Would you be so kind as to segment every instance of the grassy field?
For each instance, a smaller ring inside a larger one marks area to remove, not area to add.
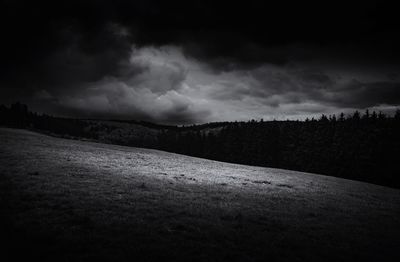
[[[167,260],[186,261],[400,261],[400,190],[337,178],[284,170],[223,163],[153,150],[135,148],[55,138],[23,130],[0,128],[0,171],[1,237],[3,241],[1,256],[8,256],[8,262],[22,257],[47,261],[163,261]]]

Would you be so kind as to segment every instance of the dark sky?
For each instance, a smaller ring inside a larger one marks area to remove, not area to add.
[[[17,100],[28,104],[33,110],[63,116],[104,118],[137,119],[172,124],[202,123],[212,121],[260,119],[294,119],[366,108],[391,112],[400,104],[400,51],[398,9],[384,1],[244,1],[159,1],[149,0],[137,1],[107,0],[36,1],[2,0],[0,8],[1,31],[0,52],[0,103],[8,104]]]

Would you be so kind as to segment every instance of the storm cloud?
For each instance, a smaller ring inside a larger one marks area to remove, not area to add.
[[[208,1],[194,1],[189,4],[181,1],[72,1],[38,1],[2,1],[1,26],[3,37],[0,46],[1,59],[0,64],[1,76],[0,81],[1,103],[9,103],[18,100],[26,103],[39,112],[75,117],[137,119],[172,124],[198,123],[230,120],[302,118],[369,108],[393,111],[400,103],[399,53],[394,8],[383,5],[377,1],[367,1],[362,4],[334,2],[330,4],[314,2],[298,3],[249,1],[236,3]]]

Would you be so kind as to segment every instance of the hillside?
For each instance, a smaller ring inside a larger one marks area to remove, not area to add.
[[[152,150],[56,138],[23,130],[0,128],[0,186],[2,239],[7,241],[4,254],[16,259],[22,256],[49,261],[86,261],[93,258],[99,261],[126,261],[134,259],[141,261],[160,261],[170,259],[177,261],[357,261],[399,261],[400,205],[400,191],[382,186],[325,176],[284,170],[225,163]]]
[[[59,137],[129,146],[155,149],[214,160],[247,165],[278,168],[326,175],[367,182],[400,189],[400,167],[397,163],[397,159],[400,154],[400,109],[393,116],[367,111],[363,115],[356,111],[351,115],[328,116],[322,115],[319,120],[314,119],[303,121],[271,121],[223,122],[186,126],[168,126],[139,121],[106,120],[94,119],[76,119],[56,117],[30,112],[25,104],[15,103],[8,107],[0,105],[0,126],[28,129]]]

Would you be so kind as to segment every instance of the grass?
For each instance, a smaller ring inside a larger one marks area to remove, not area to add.
[[[2,238],[6,241],[3,254],[10,261],[26,257],[48,261],[132,261],[157,261],[161,260],[192,261],[351,261],[357,260],[372,261],[399,261],[400,205],[400,190],[354,181],[298,172],[225,163],[152,150],[62,139],[47,136],[23,130],[0,128],[0,193]]]

